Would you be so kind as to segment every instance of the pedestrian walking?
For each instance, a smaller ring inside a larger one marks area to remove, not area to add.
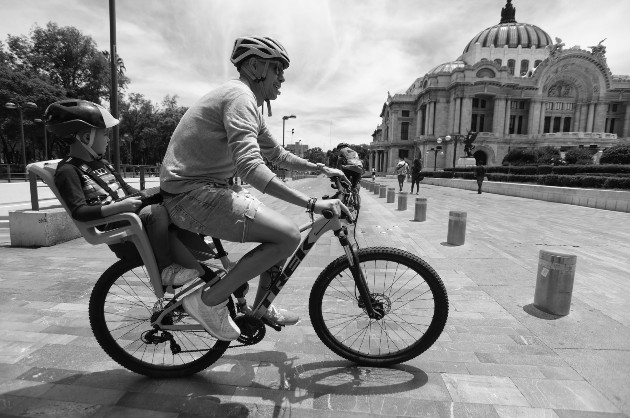
[[[403,156],[399,157],[399,161],[394,171],[397,176],[399,185],[399,191],[402,192],[403,188],[403,184],[406,177],[410,170],[408,164],[405,160]]]
[[[478,194],[482,194],[482,186],[484,179],[486,175],[486,167],[480,162],[478,162],[476,167],[475,170],[475,174],[478,186]]]
[[[417,158],[413,160],[412,167],[412,178],[411,189],[410,193],[413,193],[414,185],[416,185],[416,194],[419,194],[419,183],[423,178],[421,174],[422,165],[421,164],[420,160]]]

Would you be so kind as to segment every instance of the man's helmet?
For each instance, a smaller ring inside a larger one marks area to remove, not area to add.
[[[276,41],[268,37],[248,36],[236,39],[231,56],[231,62],[238,67],[241,62],[247,58],[254,56],[264,60],[277,60],[281,62],[284,69],[288,68],[290,64],[290,60],[287,52],[283,45]]]
[[[118,125],[119,120],[113,117],[104,107],[89,101],[73,99],[55,102],[48,106],[45,112],[44,117],[47,129],[51,132],[62,137],[66,137],[71,136],[79,132],[94,128],[99,129],[106,129]]]

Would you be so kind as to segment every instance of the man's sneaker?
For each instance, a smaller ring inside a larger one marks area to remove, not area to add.
[[[274,305],[270,305],[268,309],[263,318],[268,320],[273,323],[284,326],[289,325],[293,325],[297,323],[300,319],[298,315],[284,309],[277,309]],[[237,312],[247,315],[251,315],[253,312],[250,306],[246,303],[237,304]]]
[[[235,324],[230,316],[227,306],[228,300],[215,306],[209,306],[204,303],[201,297],[203,289],[203,287],[183,298],[182,305],[187,313],[201,324],[205,330],[219,340],[228,341],[236,340],[240,335],[240,328]]]
[[[175,263],[173,263],[164,269],[161,274],[162,284],[166,286],[180,286],[198,277],[199,277],[199,272],[195,269],[189,269]]]

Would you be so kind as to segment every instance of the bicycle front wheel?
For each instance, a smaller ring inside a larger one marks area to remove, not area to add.
[[[155,296],[147,271],[141,262],[129,262],[120,260],[107,269],[99,279],[92,292],[89,305],[89,315],[91,327],[95,337],[102,348],[110,357],[122,366],[134,372],[155,378],[167,378],[187,376],[201,371],[218,360],[229,346],[229,342],[217,340],[205,331],[177,330],[164,331],[156,330],[151,326],[152,318],[158,316],[169,299],[160,300]],[[183,309],[177,309],[161,322],[176,325],[199,325],[196,321],[187,315]]]
[[[340,356],[361,365],[372,366],[386,366],[407,361],[423,353],[438,339],[446,324],[448,313],[448,297],[444,286],[438,274],[425,262],[415,255],[399,249],[383,247],[373,247],[359,250],[357,255],[371,298],[371,304],[379,314],[377,318],[370,318],[356,286],[347,257],[340,257],[327,266],[318,277],[311,291],[309,303],[310,318],[317,334],[327,347]]]

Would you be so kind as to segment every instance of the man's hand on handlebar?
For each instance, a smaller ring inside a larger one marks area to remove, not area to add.
[[[339,177],[340,181],[345,184],[350,185],[351,183],[345,175],[341,170],[325,166],[320,170],[328,177]]]
[[[352,217],[348,208],[338,199],[330,199],[324,200],[319,198],[315,203],[314,212],[318,214],[322,214],[322,212],[327,210],[333,213],[337,217],[341,217],[341,214],[344,214],[343,218],[344,217],[352,222]]]

